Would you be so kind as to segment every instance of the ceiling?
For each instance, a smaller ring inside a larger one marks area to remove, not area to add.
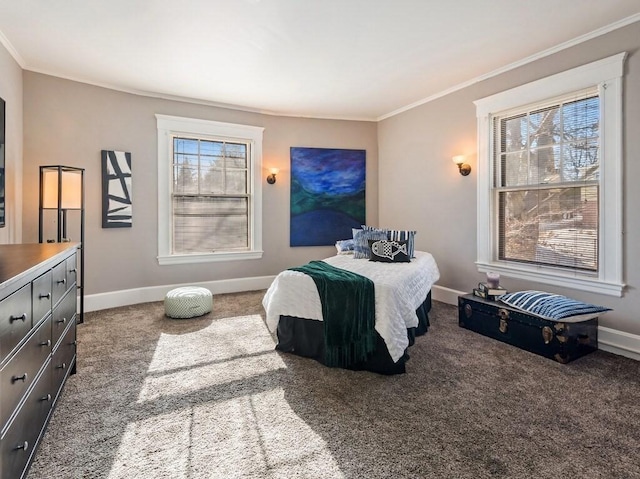
[[[0,0],[0,40],[24,69],[135,93],[201,102],[275,114],[323,118],[379,120],[447,91],[556,48],[640,19],[640,0],[450,0],[139,0]]]

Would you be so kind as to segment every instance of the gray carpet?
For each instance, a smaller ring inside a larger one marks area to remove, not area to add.
[[[88,313],[78,332],[78,373],[68,381],[30,472],[28,479],[75,478],[176,478],[640,478],[640,362],[598,351],[565,366],[457,327],[456,307],[434,302],[431,330],[412,346],[406,374],[389,377],[369,373],[327,368],[314,361],[274,351],[274,341],[264,325],[261,301],[264,291],[214,296],[214,312],[196,320],[165,319],[161,302]]]

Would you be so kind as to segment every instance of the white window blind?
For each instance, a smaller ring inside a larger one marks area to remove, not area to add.
[[[600,145],[600,101],[597,89],[593,88],[552,101],[523,108],[518,111],[493,116],[493,137],[494,185],[498,216],[498,259],[503,260],[558,267],[573,270],[598,272]]]
[[[250,240],[249,223],[250,188],[249,153],[251,145],[247,143],[234,142],[221,139],[188,138],[176,136],[173,140],[172,189],[172,245],[174,254],[200,253],[249,249]]]

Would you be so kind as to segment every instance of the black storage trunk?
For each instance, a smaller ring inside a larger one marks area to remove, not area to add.
[[[563,364],[597,350],[597,334],[598,322],[597,318],[579,322],[564,322],[547,320],[510,307],[498,301],[485,300],[470,294],[458,297],[459,326],[534,353],[557,361]]]

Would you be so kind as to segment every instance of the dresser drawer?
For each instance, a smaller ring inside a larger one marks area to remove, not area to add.
[[[31,457],[34,452],[37,440],[41,435],[51,409],[52,399],[52,388],[50,363],[48,363],[38,379],[31,393],[9,427],[4,434],[0,443],[0,458],[1,468],[0,477],[15,479],[21,478]]]
[[[52,306],[52,274],[50,270],[33,281],[32,295],[33,315],[33,325],[37,324],[39,321],[50,313]]]
[[[71,323],[65,332],[57,348],[53,353],[52,366],[52,387],[56,398],[64,381],[75,361],[76,353],[76,331],[75,318],[73,318]]]
[[[52,279],[52,298],[54,307],[61,299],[64,295],[68,289],[67,272],[66,261],[63,261],[54,267],[52,271],[53,278]]]
[[[49,316],[30,337],[7,364],[0,370],[0,388],[2,392],[0,402],[0,424],[3,428],[41,368],[51,353],[51,316]]]
[[[69,323],[73,319],[76,309],[77,297],[75,287],[67,293],[59,304],[53,309],[52,336],[52,341],[55,346]]]
[[[30,330],[32,326],[31,291],[31,284],[28,284],[12,294],[0,302],[0,360],[5,360]]]
[[[66,270],[67,286],[70,287],[77,282],[77,255],[75,254],[70,257],[66,259]]]

